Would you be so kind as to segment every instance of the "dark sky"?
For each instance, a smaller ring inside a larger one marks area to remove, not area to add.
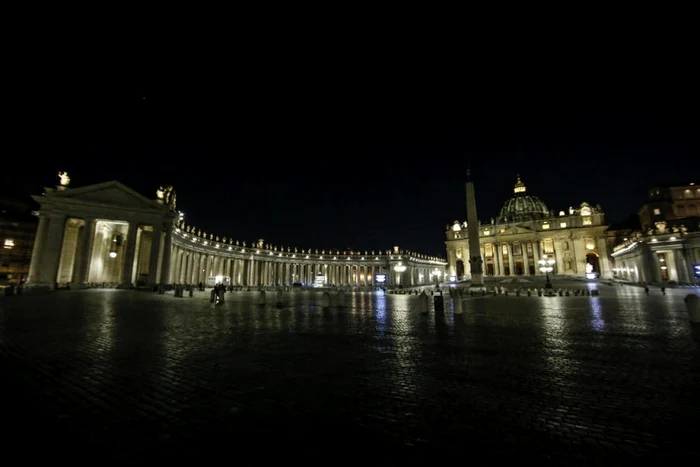
[[[450,68],[414,63],[353,66],[339,63],[302,69],[286,62],[221,70],[151,69],[118,73],[106,67],[47,80],[34,75],[19,101],[11,137],[19,141],[3,164],[2,181],[6,193],[25,196],[57,183],[56,171],[66,170],[76,186],[116,179],[152,198],[158,185],[173,184],[187,220],[203,230],[248,241],[261,238],[275,245],[320,248],[386,249],[394,245],[444,257],[444,224],[465,219],[465,170],[469,164],[476,183],[479,218],[487,222],[511,194],[518,173],[531,191],[555,211],[585,202],[602,205],[610,221],[622,221],[638,209],[649,187],[657,183],[698,182],[697,109],[691,103],[688,70],[674,68],[663,78],[634,69],[581,67],[574,62],[539,69],[535,64],[495,69],[474,79],[474,69]]]

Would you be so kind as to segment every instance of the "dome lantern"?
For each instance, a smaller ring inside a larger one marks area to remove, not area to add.
[[[532,195],[527,192],[526,187],[518,174],[513,196],[505,202],[500,212],[498,219],[499,222],[519,222],[547,218],[551,216],[546,204],[537,197]]]

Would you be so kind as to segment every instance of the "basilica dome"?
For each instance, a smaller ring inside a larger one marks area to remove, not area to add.
[[[538,198],[527,193],[526,187],[518,175],[514,190],[514,195],[504,203],[499,216],[498,221],[503,223],[510,222],[519,222],[550,217],[550,213],[545,203]]]

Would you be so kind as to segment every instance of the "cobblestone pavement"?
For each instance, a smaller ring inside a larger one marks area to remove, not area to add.
[[[513,459],[553,464],[687,458],[698,455],[697,424],[700,419],[700,344],[687,319],[683,298],[692,289],[669,289],[666,296],[644,296],[641,288],[603,287],[600,297],[491,297],[466,299],[464,315],[453,315],[449,299],[445,313],[419,314],[417,296],[354,293],[345,309],[322,309],[310,295],[286,295],[284,307],[258,307],[256,293],[228,293],[226,303],[214,307],[201,292],[193,298],[134,291],[108,290],[65,291],[49,295],[0,298],[0,340],[6,452],[16,452],[25,462],[44,457],[55,461],[220,460],[246,465],[281,459],[317,465],[341,461],[453,460],[478,465]]]

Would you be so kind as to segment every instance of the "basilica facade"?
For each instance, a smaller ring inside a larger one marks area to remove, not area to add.
[[[64,286],[75,288],[98,284],[108,284],[123,288],[161,284],[208,284],[221,283],[234,286],[281,286],[285,285],[324,286],[413,286],[433,283],[443,279],[446,263],[443,259],[403,250],[396,246],[385,250],[365,251],[304,249],[271,245],[262,239],[246,242],[206,232],[185,223],[184,214],[176,209],[176,194],[172,187],[158,188],[155,198],[148,198],[116,181],[70,189],[70,180],[66,173],[60,173],[61,183],[54,188],[46,188],[44,195],[32,197],[40,204],[38,227],[33,249],[27,286],[51,290]]]
[[[480,223],[478,228],[484,276],[532,276],[541,275],[539,261],[544,259],[552,264],[553,274],[572,276],[611,278],[605,232],[607,228],[602,209],[586,203],[557,212],[550,210],[544,202],[528,192],[527,188],[518,175],[513,195],[506,200],[497,218],[492,218],[489,224]],[[447,274],[450,279],[456,281],[470,278],[467,222],[456,221],[446,227]]]

